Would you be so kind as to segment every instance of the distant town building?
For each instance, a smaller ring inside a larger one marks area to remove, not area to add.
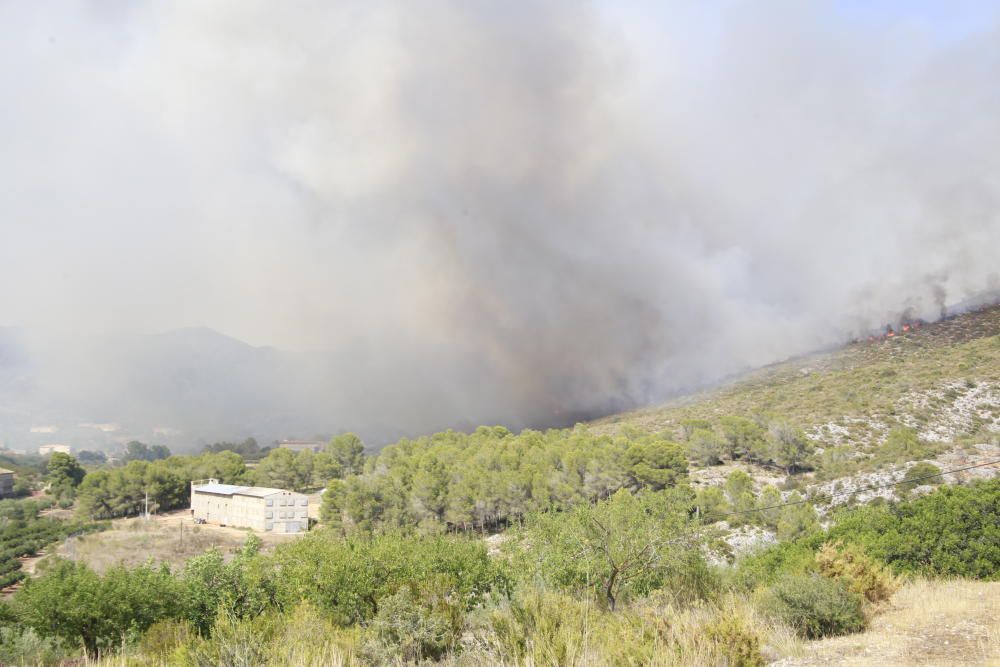
[[[218,483],[215,479],[192,481],[191,492],[191,509],[193,518],[208,523],[229,526],[249,528],[264,532],[287,533],[298,533],[308,530],[308,497],[300,493],[274,488],[239,486]]]
[[[30,429],[30,433],[35,434],[52,434],[58,432],[59,430],[58,426],[46,425],[39,426],[32,426]]]
[[[43,456],[47,456],[57,452],[60,453],[71,454],[72,450],[71,446],[62,444],[47,444],[39,446],[38,451],[39,455]]]
[[[14,477],[14,472],[8,469],[0,468],[0,497],[9,497],[13,495]]]
[[[321,451],[326,447],[326,443],[319,441],[297,440],[283,440],[278,443],[279,447],[291,450],[297,452],[308,450],[317,453]]]
[[[113,433],[121,430],[121,426],[119,424],[111,423],[80,423],[80,427],[93,429],[101,431],[105,433]]]

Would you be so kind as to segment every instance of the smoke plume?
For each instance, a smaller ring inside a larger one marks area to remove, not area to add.
[[[732,2],[701,10],[683,1],[659,7],[594,2],[189,2],[0,4],[0,123],[4,137],[0,160],[0,324],[20,327],[32,360],[6,382],[45,398],[7,420],[72,419],[172,426],[191,439],[256,434],[274,437],[354,429],[375,440],[483,422],[546,426],[648,402],[733,372],[846,339],[906,314],[934,319],[943,307],[996,284],[1000,222],[1000,21],[979,5],[949,4],[947,17],[920,8],[876,8],[863,3]],[[206,354],[191,340],[149,360],[158,333],[201,325],[268,349]]]

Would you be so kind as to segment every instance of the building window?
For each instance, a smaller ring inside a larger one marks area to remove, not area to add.
[[[269,511],[267,512],[266,513],[266,518],[268,519],[272,519],[273,517],[273,511]]]
[[[265,526],[265,530],[270,531],[273,529],[273,523],[269,521],[270,522],[266,522]]]
[[[307,512],[304,510],[303,510],[299,512],[299,518],[307,518]]]
[[[267,499],[266,504],[269,507],[273,506],[273,499]]]
[[[307,506],[308,499],[305,497],[304,497],[300,499],[300,505],[304,507],[305,506]]]

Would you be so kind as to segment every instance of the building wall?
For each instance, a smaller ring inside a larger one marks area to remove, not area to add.
[[[290,442],[286,441],[278,443],[280,448],[287,449],[297,453],[303,451],[311,451],[315,453],[322,452],[327,443],[319,442]]]
[[[196,487],[193,492],[192,499],[193,516],[214,524],[242,527],[247,527],[257,530],[264,531],[264,499],[237,495],[225,495],[199,492]]]
[[[308,498],[303,494],[286,491],[277,492],[263,497],[239,494],[227,495],[199,492],[196,486],[192,492],[192,515],[209,523],[239,527],[244,527],[263,532],[289,533],[304,532],[308,529]]]
[[[0,497],[8,497],[13,495],[14,475],[13,473],[8,472],[6,473],[0,473]]]
[[[266,526],[271,525],[272,532],[286,533],[305,532],[308,528],[308,497],[302,494],[288,492],[286,495],[266,497],[266,501],[273,501],[273,505],[265,507],[265,530],[269,530]]]

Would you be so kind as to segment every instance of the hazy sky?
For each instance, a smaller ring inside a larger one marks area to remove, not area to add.
[[[388,417],[401,428],[450,425],[469,417],[524,423],[656,399],[665,392],[836,341],[899,317],[905,309],[931,317],[940,305],[1000,284],[1000,20],[988,3],[852,2],[591,3],[585,2],[223,2],[0,2],[0,323],[62,333],[159,330],[205,325],[256,345],[327,352],[339,371],[319,384],[317,404],[375,424],[380,413],[418,410],[425,419]]]

